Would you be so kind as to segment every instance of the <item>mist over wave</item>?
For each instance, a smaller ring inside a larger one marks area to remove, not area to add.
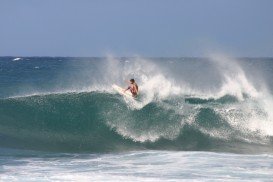
[[[4,96],[0,100],[0,121],[1,147],[23,148],[28,149],[73,152],[119,151],[145,149],[222,151],[247,153],[256,152],[272,152],[273,114],[271,110],[273,103],[270,87],[262,76],[254,73],[246,66],[241,66],[242,62],[220,55],[213,55],[206,59],[199,59],[189,58],[184,60],[166,59],[120,58],[108,57],[104,60],[86,61],[70,61],[63,65],[52,84],[37,88],[21,87],[20,91],[16,94]],[[135,78],[140,87],[140,96],[136,101],[124,98],[114,92],[110,85],[114,83],[125,87],[128,78]],[[27,64],[37,67],[34,61]],[[21,64],[24,60],[17,62],[11,64]]]

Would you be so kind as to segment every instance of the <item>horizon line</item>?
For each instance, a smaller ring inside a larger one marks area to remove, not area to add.
[[[43,57],[54,58],[106,58],[109,56],[17,56],[19,55],[13,56],[9,56],[11,55],[5,56],[1,56],[0,54],[0,57],[20,58],[35,58],[33,57],[39,58]],[[209,58],[209,56],[139,56],[135,55],[137,56],[113,56],[111,57],[118,58],[135,58],[139,57],[144,58]],[[273,56],[231,56],[229,57],[236,58],[273,58]]]

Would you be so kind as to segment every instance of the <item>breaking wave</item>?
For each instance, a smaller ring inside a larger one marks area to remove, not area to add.
[[[261,151],[273,152],[272,145],[273,127],[272,98],[263,85],[257,89],[256,85],[250,82],[243,70],[235,62],[219,61],[225,58],[214,56],[213,63],[219,72],[220,86],[215,89],[197,89],[185,80],[180,79],[179,84],[173,75],[164,74],[164,70],[147,61],[135,60],[126,66],[126,61],[120,62],[111,58],[103,66],[104,70],[102,75],[90,77],[90,86],[82,88],[74,88],[68,91],[37,93],[4,98],[0,98],[0,147],[5,147],[51,151],[74,152],[103,152],[148,149],[173,150],[196,150],[219,151],[246,153]],[[137,77],[141,90],[141,94],[137,100],[126,99],[114,92],[110,87],[111,83],[123,84],[123,80],[129,77]]]

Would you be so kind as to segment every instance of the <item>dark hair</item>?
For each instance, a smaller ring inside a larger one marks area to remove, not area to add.
[[[134,79],[130,79],[130,82],[134,83],[136,81]]]

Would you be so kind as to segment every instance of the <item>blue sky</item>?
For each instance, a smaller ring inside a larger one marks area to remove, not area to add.
[[[233,56],[251,56],[255,57],[264,56],[273,56],[273,0],[0,0],[0,56],[104,56],[108,54],[119,56],[153,56],[157,57],[174,56],[202,56],[212,52],[224,52]]]

